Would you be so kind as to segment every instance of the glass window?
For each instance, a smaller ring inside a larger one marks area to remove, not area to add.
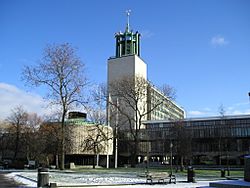
[[[250,136],[250,127],[248,127],[247,130],[247,136]]]

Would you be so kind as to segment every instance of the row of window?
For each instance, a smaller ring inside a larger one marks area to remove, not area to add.
[[[222,125],[242,125],[249,124],[250,126],[250,119],[236,119],[232,120],[222,119],[217,119],[219,120],[203,121],[192,121],[186,122],[189,124],[187,125],[194,126],[205,126]]]
[[[221,140],[221,142],[217,140],[213,142],[213,141],[210,140],[209,142],[193,142],[192,145],[192,152],[249,152],[250,150],[250,142],[247,140],[233,140],[227,139],[229,140]]]
[[[242,140],[229,139],[225,139],[220,141],[218,140],[209,140],[205,142],[203,141],[192,141],[192,144],[190,144],[190,151],[195,152],[220,152],[224,153],[229,152],[250,152],[250,141],[246,139],[245,140],[241,139]],[[170,151],[170,143],[166,141],[164,142],[160,140],[156,140],[152,141],[142,142],[140,144],[140,152],[144,152],[163,153],[169,153]],[[175,142],[173,142],[172,141],[173,145],[172,151],[175,152],[178,150]],[[186,146],[179,146],[181,148]]]
[[[224,125],[226,126],[208,126],[210,127],[205,126],[201,126],[197,127],[198,126],[183,127],[181,131],[187,130],[190,137],[195,138],[209,138],[230,137],[250,137],[250,125],[232,126],[228,126]],[[153,139],[162,139],[167,138],[172,135],[177,131],[174,126],[164,127],[164,123],[157,123],[157,127],[156,128],[153,124],[147,125],[147,129],[148,133],[146,134],[151,135],[152,140]]]
[[[197,138],[212,137],[250,137],[250,127],[229,127],[223,126],[225,127],[212,127],[208,129],[207,128],[203,129],[205,128],[194,129],[190,129],[192,132],[192,136]]]

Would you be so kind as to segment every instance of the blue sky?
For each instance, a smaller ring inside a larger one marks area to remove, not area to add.
[[[243,114],[250,113],[250,106],[248,96],[250,88],[250,0],[173,0],[137,1],[131,0],[127,1],[95,0],[88,1],[75,0],[0,0],[0,109],[1,119],[7,116],[11,108],[21,104],[30,111],[42,112],[42,97],[45,91],[41,89],[28,89],[21,80],[21,72],[24,65],[34,64],[41,58],[44,47],[48,44],[69,42],[78,49],[77,53],[86,65],[88,78],[94,83],[105,82],[107,77],[107,59],[115,53],[114,33],[125,29],[126,19],[125,10],[131,9],[130,25],[134,31],[138,30],[142,34],[141,45],[141,57],[148,65],[148,77],[154,84],[159,86],[165,83],[172,85],[177,91],[177,103],[185,109],[188,117],[194,117],[218,115],[218,108],[222,103],[226,110],[226,114]]]

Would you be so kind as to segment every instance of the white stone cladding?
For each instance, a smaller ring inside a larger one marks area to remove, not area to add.
[[[153,120],[166,119],[170,120],[179,119],[183,119],[185,115],[184,110],[168,98],[151,84],[150,83],[150,87],[145,93],[145,97],[139,103],[139,109],[141,113],[145,109],[147,109],[149,113],[147,115],[143,116],[143,120]],[[129,55],[120,57],[112,58],[108,59],[108,87],[114,82],[121,80],[124,77],[130,77],[134,78],[139,76],[147,80],[147,66],[145,62],[141,58],[136,55]],[[124,103],[115,97],[112,93],[112,89],[108,88],[109,94],[109,101],[114,104],[117,101],[119,101],[119,106],[124,105]],[[113,128],[115,124],[115,114],[110,113],[112,111],[109,107],[108,111],[109,123]],[[126,112],[131,118],[129,119],[135,119],[134,117],[136,116],[135,112],[131,107],[127,107]],[[125,119],[129,117],[122,118],[120,115],[118,124],[125,129],[130,125],[125,125]],[[154,107],[158,102],[159,106],[155,108]],[[160,100],[164,101],[159,104]],[[109,117],[111,114],[112,118]]]
[[[146,79],[147,81],[147,66],[141,58],[136,55],[127,55],[129,56],[125,56],[118,58],[110,58],[108,61],[108,84],[109,84],[113,81],[118,80],[125,76],[133,76],[137,75],[142,77]]]
[[[136,55],[127,55],[129,56],[124,56],[117,58],[110,58],[108,61],[108,86],[113,82],[114,82],[123,78],[124,77],[137,77],[135,76],[141,77],[147,80],[147,66],[145,62],[139,57]],[[142,108],[147,108],[146,99],[147,93],[145,93],[145,100],[141,101],[140,100],[141,106],[139,103],[139,108],[144,109]],[[135,118],[135,113],[132,109],[128,107],[127,110],[127,114],[130,114],[131,118],[134,116]],[[112,93],[109,93],[110,98],[109,100],[113,103],[117,101],[117,98],[114,96],[112,96]],[[125,129],[127,129],[129,125],[125,125],[122,123],[124,125],[120,126]],[[122,121],[121,117],[120,115],[119,124],[125,121]],[[109,122],[113,128],[114,121]],[[124,104],[120,100],[119,105],[120,105]],[[143,120],[146,120],[146,116],[145,119]]]
[[[91,141],[87,143],[87,140],[95,140],[98,142],[98,148],[100,151],[99,150],[98,154],[103,155],[112,155],[113,151],[113,132],[112,128],[104,125],[87,124],[89,123],[83,124],[76,124],[72,123],[66,126],[66,132],[68,141],[66,142],[70,142],[67,144],[70,145],[66,150],[66,154],[78,154],[93,155],[95,151],[85,149],[84,145],[87,144],[93,144]],[[100,131],[102,132],[100,135]],[[100,140],[96,140],[97,138]]]

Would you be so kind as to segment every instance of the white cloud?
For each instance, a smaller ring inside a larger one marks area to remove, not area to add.
[[[210,44],[215,47],[219,46],[223,46],[229,44],[229,40],[228,42],[223,36],[218,35],[211,38],[213,39],[210,40]]]
[[[250,113],[250,109],[238,109],[232,108],[226,112],[226,115],[249,115]]]
[[[207,107],[203,109],[205,110],[204,111],[210,112],[211,110],[212,109]]]
[[[245,101],[241,102],[240,102],[230,105],[232,106],[226,107],[225,108],[225,114],[223,115],[250,115],[250,106],[249,102]],[[195,110],[191,110],[187,112],[188,117],[205,117],[216,116],[220,116],[220,115],[217,108],[212,108],[214,109],[208,108],[203,108],[200,110],[201,109]]]
[[[231,112],[230,113],[230,114],[235,115],[249,115],[250,114],[250,110],[248,109],[244,110],[235,110]]]
[[[26,111],[31,112],[35,112],[39,114],[39,115],[43,115],[48,113],[48,111],[45,107],[47,106],[47,104],[40,95],[33,93],[29,93],[22,90],[13,85],[12,85],[5,83],[1,83],[0,81],[0,107],[1,105],[0,112],[0,119],[4,119],[5,118],[11,113],[11,109],[12,109],[17,106],[22,105]]]
[[[192,110],[188,112],[188,116],[193,117],[205,117],[213,115],[211,108],[206,107],[206,108],[201,109],[203,110]]]
[[[195,110],[194,111],[190,111],[189,110],[188,115],[193,116],[200,116],[206,114],[204,112]]]
[[[239,115],[250,114],[250,110],[249,107],[250,105],[248,101],[244,101],[246,102],[241,102],[233,104],[229,107],[226,108],[226,115]]]
[[[238,102],[240,103],[236,103],[235,106],[247,106],[245,105],[249,106],[249,102]]]

